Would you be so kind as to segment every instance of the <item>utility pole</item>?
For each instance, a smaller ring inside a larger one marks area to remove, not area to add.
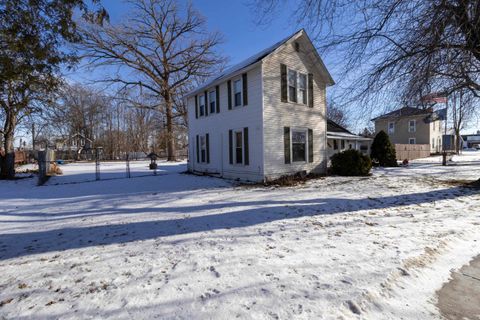
[[[444,123],[445,121],[445,126],[443,138],[444,136],[446,140],[447,130],[447,126],[448,108],[448,94],[446,97],[445,106],[446,104],[445,116]],[[447,161],[446,160],[447,156],[446,147],[445,141],[441,141],[443,142],[442,145],[443,150],[442,157],[442,165],[445,166],[447,165]]]
[[[35,125],[32,121],[32,148],[34,152],[35,149]]]

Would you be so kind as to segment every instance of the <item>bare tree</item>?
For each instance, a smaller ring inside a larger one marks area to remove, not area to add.
[[[461,133],[466,127],[473,118],[475,116],[475,112],[478,107],[477,105],[478,102],[469,91],[463,90],[459,90],[458,92],[454,92],[452,101],[451,106],[452,122],[452,126],[455,138],[455,152],[458,154],[460,150]]]
[[[390,102],[394,98],[417,101],[419,97],[436,90],[449,93],[462,89],[470,90],[474,95],[479,96],[480,90],[480,0],[313,0],[297,2],[292,14],[294,20],[308,28],[319,49],[325,52],[332,50],[345,67],[340,78],[349,78],[351,84],[345,92],[352,101],[365,101],[377,97],[387,97]],[[260,21],[291,3],[281,0],[255,0],[254,5]]]
[[[327,103],[327,118],[333,121],[339,125],[345,128],[348,127],[348,120],[346,115],[344,111],[336,104],[334,100],[330,98]]]
[[[197,77],[204,78],[211,76],[225,61],[214,52],[221,40],[219,33],[210,33],[206,31],[206,21],[189,3],[184,9],[174,0],[130,0],[133,11],[123,22],[117,25],[106,25],[102,27],[90,25],[84,27],[82,44],[85,55],[97,67],[108,65],[118,67],[119,71],[115,76],[104,79],[105,82],[118,84],[123,88],[141,87],[157,97],[156,105],[152,106],[164,113],[166,117],[168,160],[175,161],[174,128],[174,117],[185,112],[177,103],[184,87]],[[126,76],[124,68],[134,72]]]

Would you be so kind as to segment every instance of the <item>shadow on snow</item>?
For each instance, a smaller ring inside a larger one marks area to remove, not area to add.
[[[247,227],[270,222],[309,216],[326,215],[353,212],[362,210],[385,209],[450,199],[478,193],[478,190],[455,187],[453,188],[396,196],[388,196],[376,198],[350,199],[335,198],[299,200],[269,200],[225,203],[216,203],[196,206],[157,208],[110,208],[109,215],[122,214],[158,213],[177,212],[185,214],[201,214],[205,210],[233,209],[233,211],[213,214],[206,214],[190,217],[165,220],[156,220],[85,227],[62,228],[53,230],[33,232],[4,234],[0,235],[0,260],[35,254],[53,252],[64,250],[85,248],[104,245],[119,244],[179,235],[216,230]],[[253,209],[239,209],[247,206],[259,206]]]

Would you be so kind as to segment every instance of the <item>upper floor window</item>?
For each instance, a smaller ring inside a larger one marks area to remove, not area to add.
[[[234,102],[234,106],[241,106],[242,104],[242,80],[240,79],[233,81],[233,86]]]
[[[436,127],[436,121],[433,121],[433,131],[435,131]]]
[[[289,101],[293,102],[297,102],[297,72],[289,69],[288,72],[288,95]]]
[[[414,138],[409,138],[409,144],[416,144],[416,139]]]
[[[435,148],[435,138],[432,138],[432,148]]]
[[[307,78],[306,74],[299,73],[299,85],[298,92],[299,98],[298,96],[298,101],[303,104],[307,104]]]
[[[307,135],[306,130],[292,130],[292,148],[293,162],[305,162],[307,158],[306,151]]]
[[[205,99],[204,95],[201,95],[197,98],[199,98],[199,115],[201,116],[205,116],[205,107],[206,109],[205,103]]]
[[[416,132],[416,120],[409,120],[409,132]]]
[[[389,134],[393,134],[395,131],[395,123],[393,122],[389,122],[388,125],[388,132]]]
[[[212,114],[216,112],[216,91],[210,91],[209,94],[208,98],[210,107],[210,113]]]

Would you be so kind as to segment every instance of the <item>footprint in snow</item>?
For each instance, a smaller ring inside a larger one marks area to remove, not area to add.
[[[215,275],[215,277],[219,278],[221,276],[219,272],[214,268],[216,267],[210,266],[209,270]]]
[[[200,296],[200,299],[203,301],[205,301],[209,299],[210,298],[214,297],[216,295],[220,294],[220,291],[216,289],[208,289],[210,290]]]

